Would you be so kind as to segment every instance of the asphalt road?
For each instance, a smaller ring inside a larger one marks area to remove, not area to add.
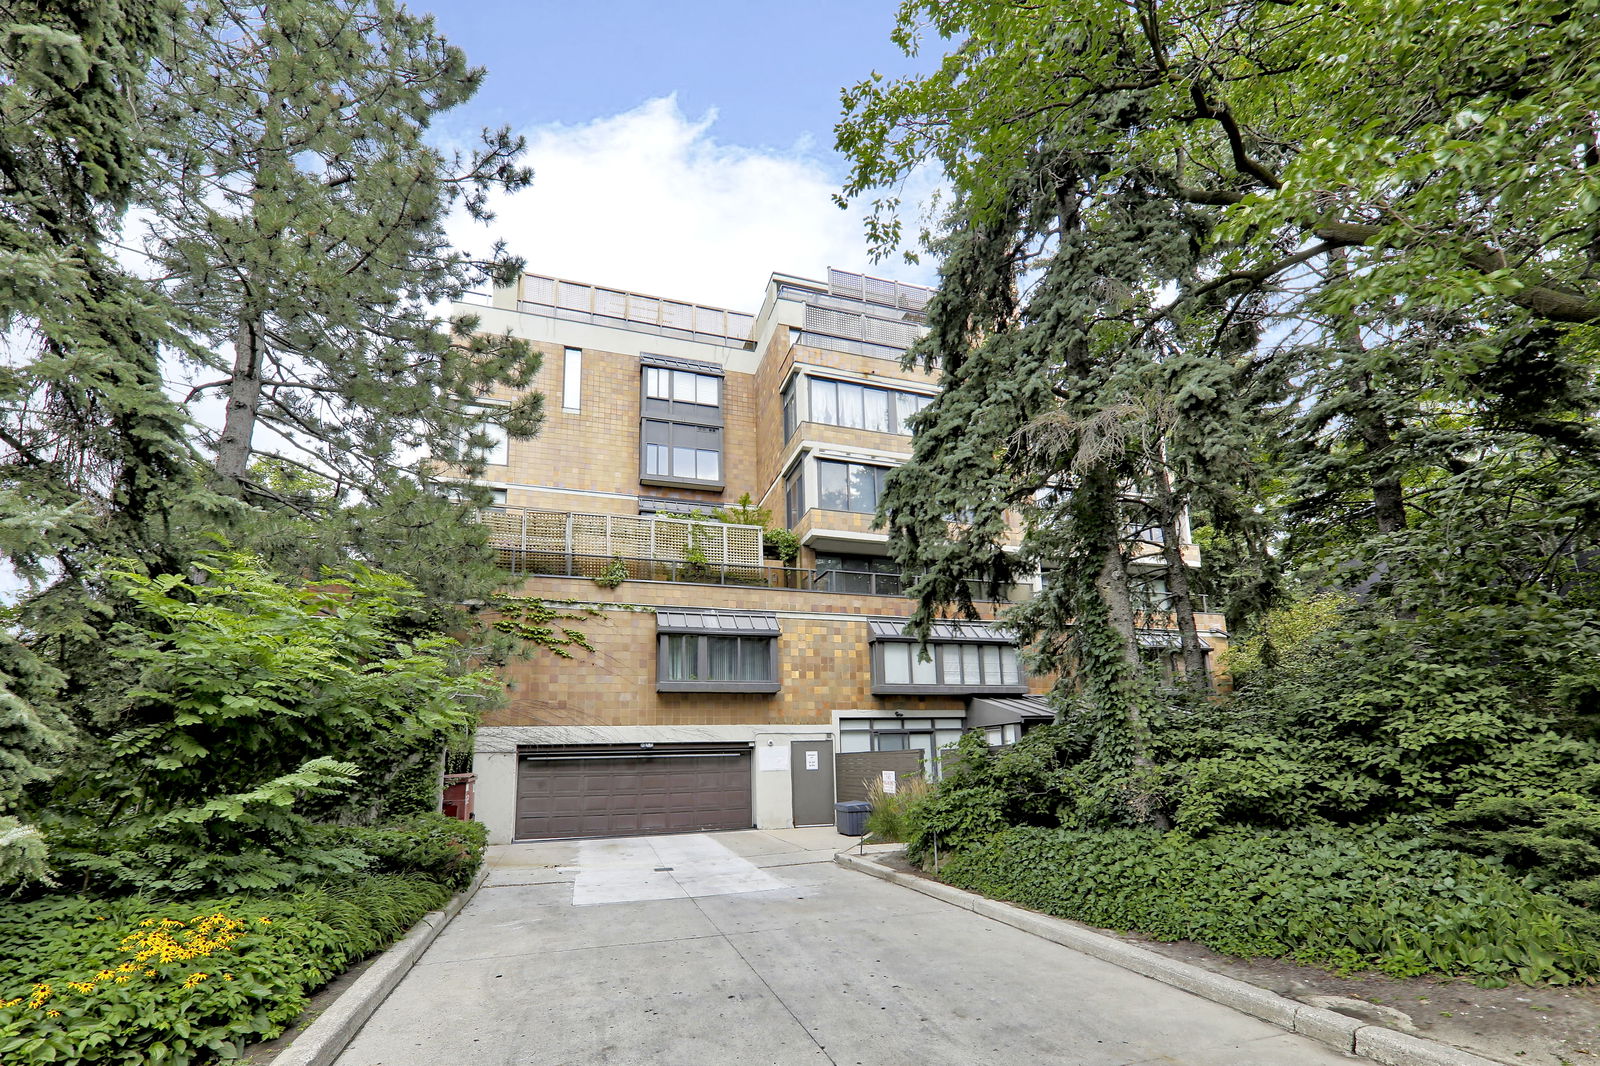
[[[507,846],[491,850],[491,876],[337,1060],[336,1066],[437,1066],[441,1064],[666,1064],[672,1066],[827,1064],[866,1066],[1060,1063],[1087,1066],[1320,1066],[1353,1060],[1303,1037],[965,911],[832,864],[832,832],[799,830]]]

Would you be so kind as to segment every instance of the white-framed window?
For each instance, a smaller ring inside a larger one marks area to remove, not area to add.
[[[566,347],[564,350],[562,408],[564,412],[578,413],[581,407],[582,348]]]

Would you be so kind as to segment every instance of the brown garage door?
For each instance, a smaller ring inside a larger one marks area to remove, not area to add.
[[[516,835],[519,839],[645,834],[748,828],[752,825],[750,748],[660,745],[645,752],[638,748],[555,748],[523,749],[519,764]]]

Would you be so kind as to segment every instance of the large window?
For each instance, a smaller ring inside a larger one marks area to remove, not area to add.
[[[846,511],[868,514],[876,513],[885,477],[891,468],[828,460],[817,460],[816,467],[818,482],[818,507],[825,510]]]
[[[649,399],[711,407],[719,407],[720,379],[716,376],[689,371],[652,367],[645,367],[645,396]]]
[[[1015,645],[996,636],[987,626],[936,624],[927,646],[921,646],[903,635],[897,624],[873,622],[873,694],[958,693],[1026,694],[1028,681],[1022,670]]]
[[[810,398],[809,420],[815,423],[887,433],[910,435],[907,420],[931,401],[931,397],[915,393],[823,379],[811,378],[809,382]]]
[[[777,656],[778,625],[775,614],[761,612],[697,611],[662,608],[657,611],[658,639],[657,691],[774,693],[778,691]]]
[[[771,638],[724,637],[694,634],[663,635],[663,660],[660,679],[669,682],[774,682]]]
[[[643,369],[641,404],[641,440],[640,479],[645,483],[701,488],[721,488],[723,484],[722,448],[723,416],[721,405],[722,378],[716,373],[683,369],[662,365],[646,365]]]
[[[659,480],[721,482],[721,428],[646,419],[643,424],[644,475]]]

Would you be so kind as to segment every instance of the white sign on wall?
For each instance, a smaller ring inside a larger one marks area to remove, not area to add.
[[[897,778],[896,771],[890,770],[882,770],[881,775],[883,792],[886,794],[896,794],[897,790]]]
[[[780,771],[787,770],[789,766],[788,752],[785,748],[769,745],[757,748],[758,758],[758,770],[763,771]]]

